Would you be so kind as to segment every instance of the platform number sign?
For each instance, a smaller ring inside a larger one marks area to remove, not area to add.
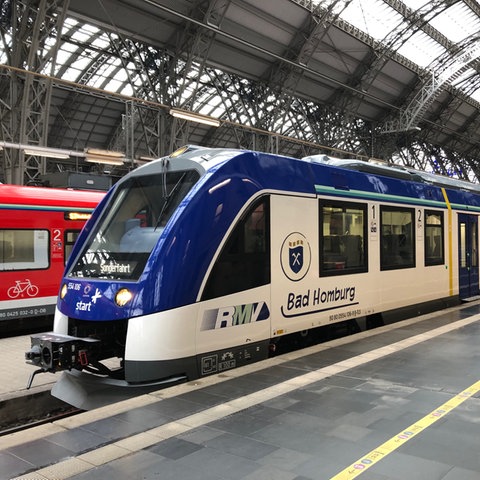
[[[422,239],[423,237],[423,213],[421,209],[418,209],[417,212],[417,239]]]

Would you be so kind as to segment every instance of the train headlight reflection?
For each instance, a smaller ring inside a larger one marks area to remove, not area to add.
[[[63,284],[61,288],[60,294],[60,298],[63,300],[65,298],[68,289],[66,284]]]
[[[116,293],[115,297],[115,301],[118,306],[122,307],[126,305],[133,298],[133,294],[128,289],[124,288],[122,288]]]

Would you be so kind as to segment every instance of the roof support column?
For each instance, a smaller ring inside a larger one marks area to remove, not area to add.
[[[5,37],[11,38],[11,43],[5,46],[12,67],[31,71],[32,74],[22,75],[13,69],[9,71],[9,88],[8,105],[1,105],[2,140],[22,144],[47,146],[48,118],[52,86],[50,78],[33,74],[43,72],[50,63],[50,75],[54,75],[55,71],[56,56],[61,39],[60,34],[70,0],[25,0],[11,3],[11,22],[6,27]],[[5,178],[8,182],[18,184],[37,184],[40,174],[45,173],[45,157],[26,155],[23,150],[5,152]],[[47,42],[56,37],[56,42],[53,46]],[[7,139],[5,135],[6,131],[10,132]]]

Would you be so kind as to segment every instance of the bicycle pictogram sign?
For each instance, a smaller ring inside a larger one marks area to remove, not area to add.
[[[36,285],[32,284],[28,278],[24,280],[16,280],[15,285],[10,287],[7,292],[8,296],[13,299],[19,296],[24,293],[30,297],[34,297],[39,293],[39,289]]]

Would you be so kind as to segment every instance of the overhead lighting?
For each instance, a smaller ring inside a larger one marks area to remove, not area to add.
[[[46,147],[36,146],[27,146],[24,148],[24,152],[26,155],[39,156],[51,158],[66,159],[70,157],[69,152],[64,150]]]
[[[171,108],[169,113],[173,116],[178,118],[203,124],[216,127],[219,127],[221,122],[217,119],[207,116],[192,112],[181,110]]]
[[[85,159],[87,162],[107,164],[114,165],[123,165],[124,161],[124,154],[121,152],[90,148],[85,151]]]

